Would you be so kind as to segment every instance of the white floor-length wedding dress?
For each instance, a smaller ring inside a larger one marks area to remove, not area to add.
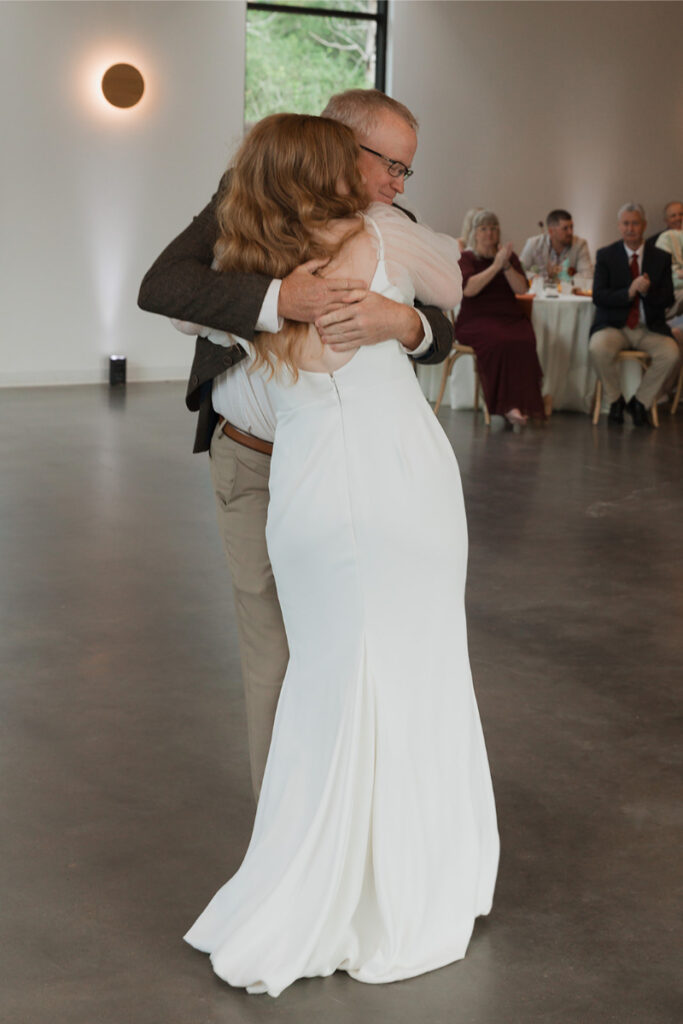
[[[291,650],[251,842],[240,869],[218,892],[184,938],[210,955],[215,972],[230,984],[275,996],[298,978],[328,975],[340,968],[362,982],[382,983],[414,976],[464,957],[476,917],[490,911],[498,861],[498,836],[489,767],[469,668],[464,601],[468,537],[459,475],[452,448],[420,390],[412,365],[396,340],[361,348],[334,374],[305,372],[270,385],[277,424],[271,472],[267,540]],[[395,209],[374,205],[365,226],[381,240],[372,290],[409,303],[416,297],[446,309],[459,298],[456,242],[412,224]]]

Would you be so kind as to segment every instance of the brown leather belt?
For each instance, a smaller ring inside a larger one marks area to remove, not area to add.
[[[238,429],[228,421],[221,416],[218,417],[224,434],[236,442],[248,448],[270,456],[273,450],[273,444],[269,442],[251,435]]]

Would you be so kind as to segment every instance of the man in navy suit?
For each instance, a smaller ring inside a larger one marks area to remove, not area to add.
[[[635,426],[648,425],[647,410],[654,404],[667,378],[679,360],[679,349],[666,322],[665,311],[673,303],[673,293],[670,256],[644,240],[646,221],[644,210],[639,204],[628,203],[619,210],[618,221],[622,240],[601,249],[597,253],[593,287],[593,299],[596,309],[591,331],[590,354],[610,405],[608,420],[613,423],[623,424],[625,408],[629,411]],[[649,353],[651,361],[634,396],[626,403],[622,393],[617,356],[624,349],[637,349]]]

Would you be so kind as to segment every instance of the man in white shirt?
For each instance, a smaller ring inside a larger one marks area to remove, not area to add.
[[[566,264],[570,276],[576,276],[586,282],[592,277],[592,265],[587,242],[573,234],[573,218],[567,210],[555,209],[548,214],[546,220],[547,232],[528,238],[522,250],[520,260],[527,272],[536,270],[551,277],[555,277]]]
[[[619,210],[618,219],[621,240],[598,251],[593,286],[593,299],[596,309],[591,331],[590,354],[610,406],[608,421],[615,424],[623,424],[625,408],[630,414],[635,426],[646,426],[648,422],[647,411],[655,402],[667,378],[677,364],[679,352],[666,321],[666,311],[673,301],[671,256],[644,240],[646,221],[643,206],[629,202]],[[618,359],[619,352],[628,348],[646,351],[652,359],[634,396],[627,403],[622,395]]]
[[[199,412],[194,451],[210,450],[210,463],[222,539],[232,578],[239,632],[246,703],[252,783],[256,796],[260,790],[277,702],[288,659],[287,642],[265,542],[269,471],[275,420],[258,376],[245,373],[244,349],[227,337],[222,345],[217,331],[251,340],[258,331],[278,332],[283,318],[316,324],[323,341],[342,351],[395,337],[412,357],[428,363],[444,360],[452,345],[452,325],[433,307],[419,310],[368,291],[362,283],[315,276],[320,261],[311,261],[278,281],[254,274],[218,273],[211,267],[218,230],[215,196],[196,219],[161,254],[144,277],[137,302],[145,310],[211,328],[211,339],[198,336],[186,399],[189,409]],[[359,164],[370,200],[390,204],[402,193],[417,146],[417,121],[405,106],[375,90],[354,90],[333,97],[323,113],[352,127],[361,147]]]

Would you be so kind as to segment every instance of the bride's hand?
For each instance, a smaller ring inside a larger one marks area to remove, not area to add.
[[[282,280],[278,302],[278,314],[289,320],[312,323],[329,311],[357,301],[359,297],[359,290],[365,291],[365,282],[358,280],[317,276],[316,272],[327,265],[329,259],[318,259],[309,261],[296,268]]]
[[[348,351],[363,345],[370,345],[394,338],[409,348],[415,348],[423,338],[424,332],[421,319],[413,307],[387,298],[375,292],[366,291],[363,297],[352,305],[344,305],[315,320],[315,325],[323,342],[338,352]]]

